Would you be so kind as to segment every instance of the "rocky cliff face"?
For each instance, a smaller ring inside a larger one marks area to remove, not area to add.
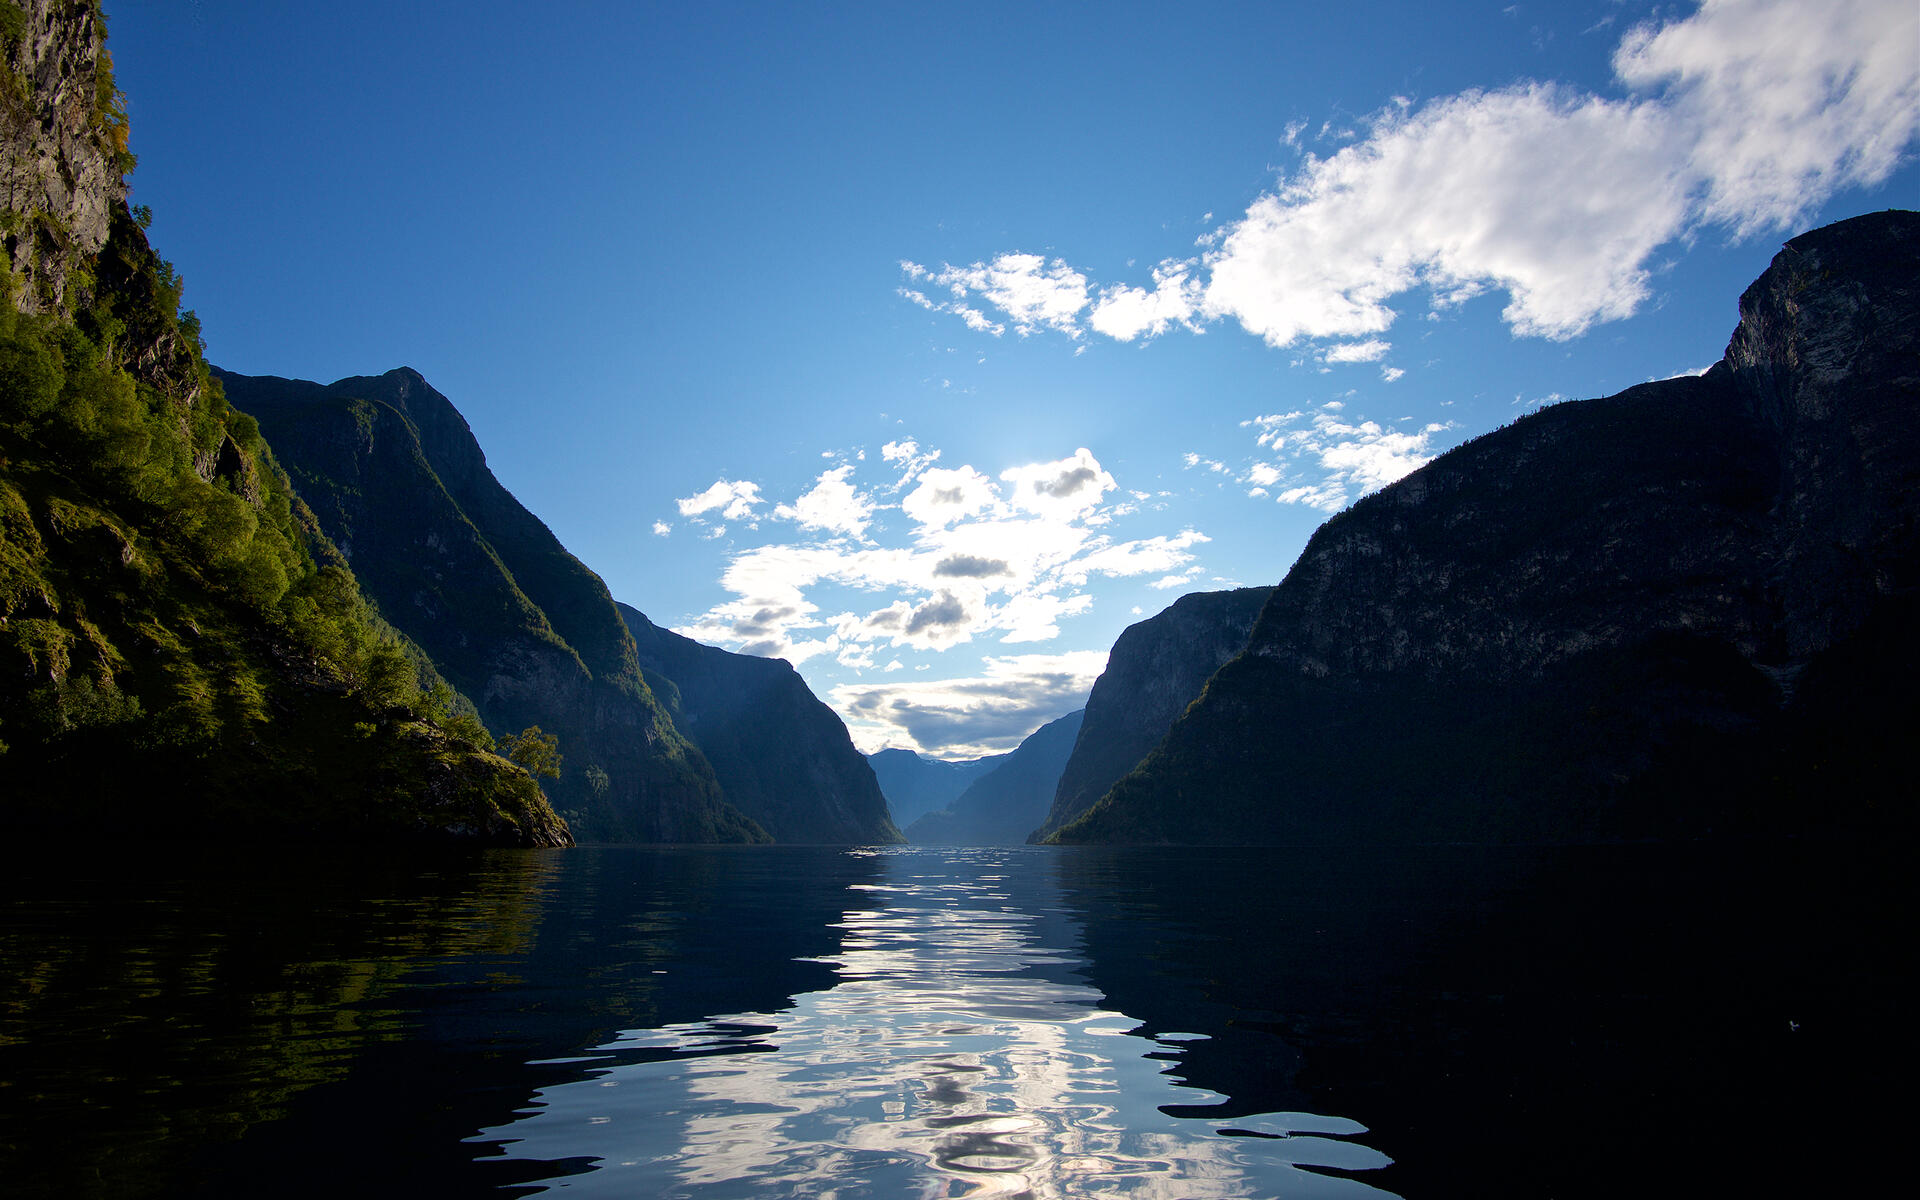
[[[885,796],[895,825],[904,828],[924,815],[947,807],[972,783],[1004,761],[1005,755],[986,756],[976,760],[952,762],[924,757],[913,751],[895,748],[880,751],[868,756],[868,761]]]
[[[921,816],[906,831],[907,840],[916,844],[975,845],[1009,845],[1025,843],[1044,818],[1051,804],[1064,767],[1082,729],[1084,709],[1047,723],[1027,738],[990,771],[973,782],[948,808]]]
[[[682,737],[641,676],[634,645],[604,585],[494,479],[466,423],[451,403],[411,370],[399,369],[378,377],[353,377],[331,385],[218,373],[235,405],[255,417],[324,530],[348,560],[384,617],[421,647],[498,737],[535,725],[558,737],[564,770],[548,790],[586,839],[673,842],[765,840],[766,834],[724,801],[708,761]]]
[[[1252,624],[1273,589],[1264,587],[1187,595],[1162,612],[1123,631],[1091,693],[1080,732],[1062,772],[1047,815],[1033,835],[1038,842],[1083,814],[1158,744],[1216,670],[1244,649]]]
[[[1556,406],[1465,445],[1325,524],[1263,609],[1243,654],[1222,668],[1158,748],[1080,821],[1060,831],[1062,840],[1450,840],[1682,836],[1906,819],[1888,797],[1912,795],[1913,767],[1893,750],[1914,715],[1915,599],[1920,590],[1919,354],[1920,215],[1883,212],[1796,237],[1741,299],[1741,319],[1724,360],[1703,377],[1662,381],[1599,400]]]
[[[637,610],[622,603],[617,607],[634,639],[642,671],[680,729],[708,758],[727,801],[782,843],[841,844],[891,844],[903,840],[888,815],[887,804],[867,760],[857,750],[839,717],[815,696],[787,661],[736,654],[696,642],[655,625]]]
[[[93,0],[0,0],[0,49],[4,49],[4,71],[0,71],[0,238],[20,292],[18,302],[23,311],[74,314],[69,289],[91,293],[95,258],[107,242],[113,213],[127,195],[122,173],[131,166],[124,109],[113,87],[111,66],[104,49],[105,25]]]
[[[569,835],[527,772],[490,752],[421,695],[406,656],[367,613],[355,581],[292,492],[251,420],[231,410],[203,361],[196,322],[178,311],[181,284],[125,203],[126,125],[106,55],[101,15],[92,0],[0,0],[0,277],[8,301],[0,306],[0,779],[0,816],[23,837],[82,835],[92,839],[450,841],[529,846],[568,845]]]

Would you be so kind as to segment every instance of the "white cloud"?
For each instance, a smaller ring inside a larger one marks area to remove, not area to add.
[[[1061,577],[1080,587],[1094,574],[1113,576],[1134,576],[1172,570],[1189,562],[1193,557],[1188,551],[1193,546],[1210,540],[1206,535],[1190,529],[1173,536],[1162,536],[1119,543],[1106,543],[1097,539],[1092,549],[1059,569]]]
[[[1326,361],[1334,363],[1376,362],[1391,350],[1391,343],[1378,339],[1371,339],[1366,341],[1341,343],[1328,347],[1324,355]]]
[[[1644,259],[1679,230],[1686,207],[1686,183],[1674,173],[1672,133],[1665,109],[1589,97],[1556,86],[1538,84],[1446,98],[1414,112],[1396,106],[1376,115],[1365,139],[1325,159],[1310,158],[1278,191],[1256,200],[1211,257],[1205,307],[1210,316],[1232,318],[1277,348],[1304,339],[1363,337],[1386,330],[1396,317],[1389,301],[1421,285],[1451,297],[1476,286],[1501,286],[1513,297],[1504,314],[1519,333],[1565,338],[1583,331],[1593,320],[1627,316],[1648,293]]]
[[[1000,478],[1010,485],[1011,501],[1015,508],[1056,520],[1067,521],[1086,518],[1117,485],[1112,476],[1103,469],[1088,449],[1081,447],[1068,459],[1013,468],[1002,472]]]
[[[1241,422],[1242,427],[1258,427],[1257,445],[1278,450],[1286,443],[1286,427],[1303,418],[1305,414],[1298,409],[1286,413],[1259,415]],[[1190,460],[1197,459],[1195,455],[1188,455]],[[1189,460],[1188,466],[1195,464]]]
[[[1025,336],[1041,328],[1051,328],[1079,338],[1078,314],[1089,305],[1087,279],[1061,260],[1048,261],[1041,255],[1013,253],[999,255],[989,263],[975,263],[966,267],[947,266],[929,276],[933,283],[946,286],[955,297],[953,310],[978,329],[987,319],[962,303],[974,295],[1007,315],[1018,334]]]
[[[794,520],[803,528],[843,534],[856,538],[863,538],[874,511],[874,505],[869,497],[857,491],[846,479],[855,469],[854,464],[845,464],[820,474],[814,487],[800,497],[791,505],[781,504],[773,511],[776,518]]]
[[[994,503],[998,494],[991,480],[968,465],[956,469],[932,468],[921,472],[919,485],[902,500],[902,509],[909,518],[924,526],[944,526],[974,516]]]
[[[1391,383],[1395,382],[1406,374],[1405,369],[1383,365],[1381,369],[1381,375],[1384,382]]]
[[[754,547],[733,555],[719,582],[733,596],[678,630],[702,641],[797,662],[811,655],[832,653],[840,663],[862,670],[876,661],[872,647],[941,651],[990,635],[1009,645],[1059,637],[1061,620],[1087,612],[1094,601],[1083,590],[1091,577],[1159,575],[1186,569],[1206,535],[1190,529],[1175,535],[1119,541],[1099,531],[1112,524],[1118,507],[1104,504],[1118,485],[1088,449],[1065,458],[1009,468],[996,481],[969,465],[924,468],[899,505],[912,525],[904,545],[888,547],[842,539]],[[845,463],[823,474],[814,488],[793,505],[781,505],[774,513],[818,534],[864,537],[876,506],[856,484],[857,463]],[[938,454],[903,441],[882,447],[883,470],[933,462]]]
[[[1139,336],[1158,336],[1174,323],[1194,328],[1192,318],[1200,306],[1201,288],[1192,277],[1192,263],[1167,262],[1154,269],[1155,288],[1150,292],[1137,287],[1115,286],[1103,290],[1089,317],[1089,325],[1097,332],[1121,341],[1130,341]]]
[[[1005,325],[994,322],[977,309],[961,304],[956,303],[944,306],[944,310],[959,316],[971,329],[998,337],[1004,332]]]
[[[903,747],[939,757],[966,758],[1011,750],[1041,725],[1083,706],[1094,681],[1106,666],[1107,653],[1082,651],[1053,655],[1034,654],[987,658],[979,676],[957,679],[845,685],[833,688],[829,697],[861,750],[869,753],[887,746]]]
[[[1091,608],[1094,599],[1083,592],[1064,596],[1051,592],[1029,591],[1009,598],[997,615],[996,626],[1003,631],[1000,641],[1005,644],[1042,642],[1060,636],[1061,631],[1057,622],[1064,617],[1083,614]]]
[[[671,532],[671,526],[665,521],[657,520],[653,522],[652,531],[655,536],[664,537],[669,536]]]
[[[1667,102],[1690,139],[1689,163],[1706,184],[1702,218],[1731,226],[1742,236],[1793,226],[1842,186],[1879,183],[1891,172],[1920,124],[1920,6],[1909,0],[1706,0],[1693,18],[1661,27],[1645,24],[1626,33],[1613,59],[1617,75],[1636,89],[1667,88]]]
[[[881,449],[882,458],[902,472],[901,477],[889,490],[897,492],[940,458],[939,450],[922,453],[917,441],[910,439],[886,442]]]
[[[1339,415],[1340,405],[1330,404],[1310,417],[1301,412],[1257,416],[1241,424],[1260,429],[1256,444],[1273,452],[1289,455],[1290,468],[1262,460],[1254,461],[1244,479],[1260,494],[1290,478],[1311,476],[1276,494],[1278,503],[1299,504],[1334,513],[1362,495],[1388,485],[1431,461],[1436,452],[1433,439],[1450,427],[1433,422],[1410,432],[1389,428],[1371,420],[1350,421]]]
[[[1502,315],[1518,335],[1565,339],[1638,311],[1652,293],[1650,265],[1658,248],[1717,225],[1742,238],[1795,227],[1839,189],[1883,182],[1920,130],[1920,8],[1913,0],[1707,0],[1685,19],[1637,27],[1623,36],[1612,61],[1617,76],[1630,93],[1613,99],[1547,81],[1467,91],[1418,106],[1398,100],[1369,119],[1351,144],[1324,158],[1311,155],[1235,220],[1203,238],[1199,259],[1159,264],[1152,289],[1109,284],[1089,307],[1089,282],[1063,261],[1022,254],[926,274],[929,279],[1005,313],[1021,333],[1052,327],[1077,338],[1088,328],[1121,341],[1229,318],[1275,347],[1339,338],[1322,362],[1379,361],[1400,298],[1418,289],[1437,310],[1497,288],[1510,297]],[[1301,126],[1288,126],[1288,142],[1298,145]]]
[[[678,499],[676,503],[680,514],[685,517],[700,517],[717,510],[725,520],[740,520],[749,518],[755,506],[764,503],[759,494],[759,485],[751,482],[735,482],[721,479],[696,496]]]

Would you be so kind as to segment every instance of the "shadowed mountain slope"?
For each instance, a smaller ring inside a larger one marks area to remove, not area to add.
[[[634,644],[604,585],[495,479],[465,421],[450,402],[410,369],[398,369],[381,376],[348,378],[331,385],[217,372],[234,404],[257,419],[322,528],[346,556],[384,616],[428,653],[453,686],[472,699],[488,729],[501,736],[533,724],[558,737],[564,770],[548,790],[586,839],[663,842],[755,841],[768,835],[725,801],[708,762],[675,728],[641,676]]]
[[[1740,321],[1723,360],[1705,375],[1646,384],[1612,397],[1554,406],[1462,446],[1324,524],[1261,612],[1245,652],[1221,669],[1156,750],[1059,838],[1064,841],[1267,841],[1577,840],[1905,826],[1918,780],[1904,744],[1918,716],[1911,679],[1920,661],[1920,296],[1920,215],[1887,211],[1795,237],[1740,300]]]
[[[1153,617],[1128,627],[1114,643],[1107,665],[1093,686],[1076,742],[1062,772],[1046,818],[1032,836],[1038,842],[1085,812],[1157,745],[1217,669],[1244,649],[1249,631],[1272,589],[1260,587],[1187,595]]]
[[[888,844],[903,840],[888,815],[887,804],[867,760],[858,752],[839,717],[815,696],[787,661],[732,653],[687,638],[655,625],[631,605],[616,605],[635,639],[639,665],[656,695],[667,705],[677,727],[707,756],[727,800],[781,843]]]

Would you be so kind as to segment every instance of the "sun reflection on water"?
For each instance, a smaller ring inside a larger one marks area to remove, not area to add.
[[[824,1197],[1140,1197],[1385,1196],[1357,1179],[1307,1169],[1360,1172],[1387,1165],[1388,1157],[1350,1138],[1366,1131],[1352,1120],[1301,1113],[1276,1113],[1224,1122],[1174,1118],[1159,1106],[1204,1104],[1218,1097],[1168,1078],[1166,1062],[1196,1035],[1135,1036],[1136,1021],[1103,1007],[1104,996],[1079,980],[1075,925],[1039,871],[1015,871],[1025,851],[904,850],[886,853],[886,882],[851,887],[838,955],[820,960],[836,970],[832,988],[796,996],[786,1011],[721,1015],[698,1022],[627,1032],[580,1060],[587,1078],[541,1091],[518,1121],[479,1134],[521,1161],[594,1160],[597,1170],[553,1180],[550,1187],[594,1195],[697,1197],[800,1195]]]

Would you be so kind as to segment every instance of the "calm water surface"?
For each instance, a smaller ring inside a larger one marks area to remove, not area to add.
[[[0,1185],[7,1195],[578,1195],[634,1197],[1197,1197],[1716,1194],[1747,1187],[1838,1192],[1894,1135],[1892,1111],[1864,1099],[1906,1046],[1885,964],[1905,931],[1905,889],[1861,854],[1792,848],[1354,851],[698,848],[604,848],[413,862],[267,855],[11,864],[0,923]]]

